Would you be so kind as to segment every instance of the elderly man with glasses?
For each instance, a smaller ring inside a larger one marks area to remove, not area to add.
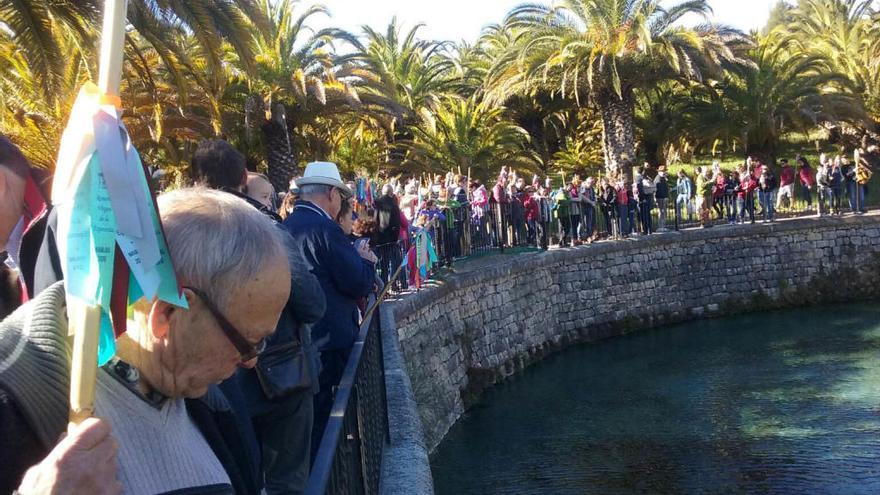
[[[257,493],[259,489],[253,477],[254,467],[236,427],[236,421],[215,384],[227,379],[240,367],[253,367],[268,335],[274,331],[291,289],[289,263],[281,232],[269,219],[241,200],[222,192],[197,189],[175,191],[158,199],[170,251],[189,306],[186,310],[159,300],[138,300],[130,309],[128,331],[118,339],[116,356],[98,372],[94,418],[73,430],[57,445],[67,424],[70,356],[62,284],[53,285],[0,323],[0,457],[5,462],[0,472],[0,492],[7,493],[17,488],[21,493],[199,493],[212,494]]]
[[[326,298],[326,309],[323,317],[313,326],[311,335],[321,354],[322,367],[319,376],[320,391],[314,396],[314,425],[312,431],[312,457],[316,452],[332,405],[334,388],[338,385],[351,349],[357,336],[360,316],[356,300],[367,296],[374,287],[377,259],[366,243],[356,249],[335,221],[344,202],[351,198],[352,192],[342,181],[335,164],[327,162],[309,163],[302,178],[297,179],[302,198],[296,203],[293,213],[283,222],[293,238],[293,248],[309,263],[311,272],[317,277]]]

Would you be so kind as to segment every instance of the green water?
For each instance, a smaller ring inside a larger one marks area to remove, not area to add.
[[[488,392],[482,402],[458,421],[431,458],[437,494],[726,493],[880,494],[880,304],[868,303],[795,310],[689,323],[578,347],[556,355]]]

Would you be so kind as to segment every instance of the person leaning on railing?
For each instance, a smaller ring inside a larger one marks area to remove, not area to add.
[[[377,259],[366,242],[355,248],[334,220],[342,207],[342,203],[352,196],[350,189],[342,182],[336,165],[328,162],[314,162],[307,165],[304,176],[297,180],[302,197],[292,213],[283,224],[293,238],[293,245],[307,263],[309,270],[317,277],[326,299],[326,310],[322,318],[313,325],[311,337],[320,350],[321,368],[319,376],[320,391],[314,396],[314,426],[312,432],[312,457],[316,452],[333,403],[334,391],[338,385],[358,332],[360,315],[357,305],[357,300],[368,295],[374,289]]]
[[[855,165],[856,185],[856,204],[858,213],[867,213],[867,206],[865,202],[865,197],[868,183],[871,179],[873,172],[864,153],[857,153],[857,161]]]
[[[698,169],[698,173],[696,181],[697,207],[699,211],[699,216],[701,227],[711,227],[711,222],[710,213],[714,183],[710,175],[709,168],[705,167],[701,169]]]
[[[830,167],[829,180],[831,195],[831,210],[833,214],[837,215],[841,214],[841,209],[844,191],[844,177],[841,166],[841,160],[839,156],[837,156],[832,163]]]
[[[570,211],[571,200],[569,197],[565,185],[563,185],[552,195],[554,206],[554,212],[559,224],[559,245],[562,247],[568,247],[571,241],[571,218]]]
[[[540,238],[539,247],[546,250],[549,246],[550,225],[553,219],[553,202],[550,196],[551,192],[550,188],[545,185],[541,185],[538,189],[537,196],[540,212],[540,219],[538,224],[539,230],[538,234]]]
[[[533,186],[526,186],[525,191],[525,195],[523,203],[528,232],[528,243],[537,245],[537,226],[540,220],[540,212],[539,201],[535,196],[535,191]]]
[[[581,239],[588,240],[592,239],[595,231],[596,221],[596,215],[597,197],[594,187],[595,179],[592,177],[587,177],[580,187],[580,195],[582,203],[582,218],[581,227],[579,235]]]
[[[694,195],[694,189],[692,180],[688,176],[683,169],[679,169],[677,176],[677,182],[674,191],[677,193],[675,207],[677,217],[680,221],[684,219],[686,212],[688,220],[692,218],[693,210],[691,199]]]

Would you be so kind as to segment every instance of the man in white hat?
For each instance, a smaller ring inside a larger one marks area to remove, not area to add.
[[[303,177],[297,179],[300,195],[293,212],[283,223],[294,239],[293,247],[309,263],[323,290],[326,300],[326,308],[323,318],[312,326],[312,339],[321,352],[322,368],[319,377],[320,392],[314,396],[314,426],[312,432],[312,457],[316,453],[333,401],[333,390],[338,384],[358,331],[360,316],[356,300],[367,296],[374,287],[376,256],[365,243],[356,249],[335,221],[344,202],[350,200],[352,193],[342,180],[335,164],[328,162],[308,163]]]

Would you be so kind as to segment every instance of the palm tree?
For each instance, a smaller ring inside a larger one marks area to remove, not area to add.
[[[29,73],[40,81],[42,97],[50,105],[56,102],[56,95],[61,95],[69,74],[69,56],[77,59],[90,50],[95,41],[95,20],[99,13],[96,0],[83,0],[72,2],[49,2],[42,0],[8,0],[0,3],[0,26],[4,26],[9,37],[18,52],[17,57],[27,63]]]
[[[634,110],[636,90],[670,78],[701,80],[710,74],[721,72],[722,66],[742,63],[734,48],[745,39],[738,31],[709,25],[691,29],[679,26],[678,21],[687,14],[706,15],[711,11],[705,0],[690,0],[665,10],[656,0],[563,0],[554,6],[528,4],[517,7],[508,16],[506,24],[519,35],[512,52],[500,57],[487,82],[490,101],[503,102],[515,94],[531,95],[540,90],[547,90],[573,99],[579,104],[587,98],[598,109],[603,125],[603,145],[608,172],[629,173],[626,166],[635,160]]]
[[[140,14],[136,16],[129,15],[129,20],[135,29],[141,32],[149,42],[161,46],[164,31],[156,32],[155,28],[163,29],[185,27],[201,49],[206,65],[216,72],[226,63],[223,56],[226,51],[222,44],[229,43],[244,65],[250,71],[254,70],[253,62],[255,54],[251,34],[253,28],[264,29],[268,28],[268,21],[262,11],[256,7],[254,0],[130,0],[128,12]]]
[[[329,155],[329,159],[340,166],[341,170],[351,173],[364,173],[371,175],[377,173],[377,168],[385,159],[387,145],[384,134],[381,130],[381,125],[370,115],[358,112],[350,112],[342,118],[335,120],[331,130],[330,140],[332,149]]]
[[[537,160],[541,174],[548,175],[550,169],[558,165],[557,158],[567,160],[572,157],[565,152],[575,147],[591,148],[589,143],[575,143],[580,139],[592,139],[588,132],[579,132],[585,119],[595,122],[594,116],[585,114],[572,98],[565,97],[546,88],[535,88],[528,94],[518,94],[506,99],[504,106],[504,115],[527,131],[531,137],[528,143],[530,155]],[[484,100],[486,93],[492,89],[487,83],[494,67],[516,67],[509,61],[520,52],[525,39],[508,24],[494,24],[486,27],[473,51],[467,54],[467,58],[462,57],[472,77],[480,79],[481,87],[473,94]],[[499,104],[491,99],[486,100],[491,104]]]
[[[409,151],[407,161],[424,170],[432,171],[467,170],[471,167],[476,175],[489,177],[495,167],[503,164],[534,169],[536,162],[528,157],[525,148],[528,138],[528,132],[503,118],[503,109],[490,107],[471,98],[446,97],[423,126],[413,128],[414,138],[406,144]]]
[[[577,133],[574,137],[566,140],[563,148],[555,153],[553,157],[553,163],[556,170],[573,173],[580,173],[586,175],[600,175],[604,170],[602,149],[594,145],[600,141],[593,141],[583,134],[594,132],[594,129],[588,128],[585,125],[581,132]]]
[[[808,131],[823,123],[858,119],[863,114],[860,103],[851,91],[847,77],[834,71],[821,56],[808,54],[792,48],[795,40],[777,35],[760,38],[748,55],[753,64],[730,72],[722,81],[706,85],[694,85],[688,89],[693,98],[680,109],[684,128],[694,141],[710,142],[719,139],[738,142],[746,153],[773,161],[781,139],[786,133]]]
[[[209,97],[199,85],[189,81],[183,85],[177,84],[178,76],[185,78],[191,59],[198,57],[196,53],[185,53],[179,58],[167,59],[156,49],[156,45],[149,43],[137,33],[129,33],[126,42],[126,51],[121,93],[126,105],[124,117],[130,135],[145,161],[152,163],[162,163],[165,169],[181,174],[185,172],[189,156],[199,140],[216,135],[217,116],[211,112],[212,104]],[[169,61],[175,64],[169,68]]]
[[[485,78],[491,66],[491,59],[482,41],[472,44],[462,41],[454,46],[449,58],[453,66],[447,77],[452,80],[455,87],[455,93],[462,97],[467,98],[481,95]]]
[[[0,66],[0,84],[4,84],[2,131],[11,135],[33,162],[52,167],[54,153],[78,86],[95,75],[97,58],[95,51],[100,10],[97,0],[55,1],[14,0],[0,3],[0,31],[3,35],[4,54]],[[219,133],[221,119],[218,94],[222,93],[227,78],[228,54],[233,51],[245,61],[253,61],[250,36],[242,36],[250,26],[266,24],[249,0],[130,0],[128,8],[128,19],[134,29],[125,34],[127,55],[124,78],[130,88],[137,88],[139,106],[149,97],[152,120],[159,114],[169,118],[175,111],[184,116],[191,83],[208,90],[200,102],[211,116],[215,135]],[[164,65],[163,83],[173,83],[175,98],[161,98],[156,90],[160,78],[156,60]],[[159,125],[151,129],[133,129],[133,133],[142,136],[156,135]],[[132,58],[148,52],[149,56],[136,61]],[[11,114],[19,128],[13,128]],[[132,79],[138,77],[145,79],[139,83]],[[139,117],[134,124],[143,122]]]
[[[670,155],[682,137],[686,137],[690,130],[687,111],[690,100],[690,90],[694,84],[690,83],[683,84],[672,81],[641,90],[637,95],[636,101],[634,122],[637,130],[639,149],[644,155],[647,162],[653,165],[668,164]]]
[[[31,55],[20,49],[14,38],[0,29],[0,94],[4,95],[0,101],[0,133],[7,136],[18,145],[33,165],[48,168],[53,168],[62,132],[80,84],[88,76],[85,62],[81,52],[71,48],[61,72],[49,83],[42,72],[44,65],[32,65],[27,58]],[[63,51],[69,48],[70,38],[53,39],[54,44]],[[46,94],[50,83],[54,89],[51,96]]]
[[[430,111],[437,109],[443,96],[455,91],[454,62],[443,53],[447,46],[443,43],[417,39],[418,30],[424,25],[417,24],[404,34],[394,17],[384,34],[364,25],[363,30],[366,43],[355,42],[356,52],[339,58],[339,63],[343,65],[338,76],[350,81],[356,88],[365,111],[371,112],[380,122],[392,147],[390,161],[396,163],[401,161],[405,150],[395,144],[411,137],[410,127],[417,125]]]
[[[297,151],[304,158],[316,147],[308,145],[310,128],[316,125],[318,116],[341,112],[358,104],[356,92],[346,84],[338,80],[333,72],[338,68],[334,58],[335,44],[346,41],[353,42],[355,38],[342,30],[329,28],[314,33],[307,24],[317,15],[328,15],[326,8],[315,4],[299,11],[299,0],[261,1],[258,8],[268,20],[268,30],[254,29],[253,36],[256,49],[256,75],[246,79],[249,94],[245,101],[245,117],[248,122],[246,131],[249,137],[251,128],[260,128],[268,167],[268,175],[275,188],[283,191],[295,173]]]
[[[869,0],[802,0],[790,14],[793,19],[791,24],[779,28],[795,35],[797,49],[820,56],[836,71],[848,77],[855,87],[855,91],[863,100],[868,117],[858,134],[866,134],[876,141],[880,141],[880,9]]]

